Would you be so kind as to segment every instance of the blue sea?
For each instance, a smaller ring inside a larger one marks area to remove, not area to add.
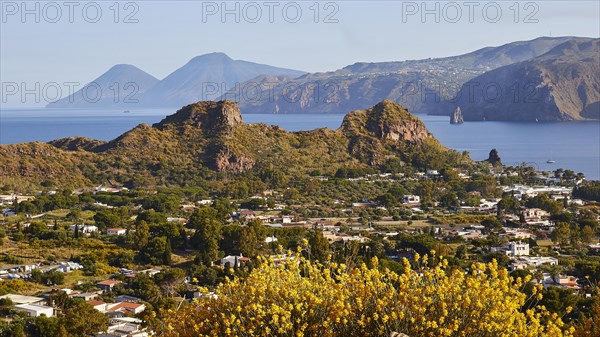
[[[468,151],[473,159],[478,160],[486,159],[491,149],[496,147],[504,164],[517,165],[524,162],[541,170],[553,170],[562,168],[584,173],[588,179],[600,180],[600,122],[536,123],[494,122],[467,122],[461,125],[450,125],[448,117],[438,116],[416,115],[423,120],[428,128],[445,146],[460,151]],[[46,142],[53,139],[71,136],[82,136],[102,140],[110,140],[141,123],[152,124],[173,113],[174,109],[161,109],[131,110],[128,114],[121,111],[93,110],[39,109],[0,110],[0,144],[9,144],[36,141]],[[294,115],[276,114],[245,114],[243,117],[246,123],[262,123],[279,126],[289,131],[308,130],[325,127],[335,129],[340,127],[344,114]],[[552,164],[546,163],[550,159],[556,162]]]

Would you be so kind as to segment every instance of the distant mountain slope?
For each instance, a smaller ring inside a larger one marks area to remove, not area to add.
[[[464,55],[434,59],[416,60],[397,62],[357,63],[336,71],[324,73],[313,73],[294,79],[286,79],[263,86],[260,94],[248,97],[231,90],[225,97],[238,101],[245,112],[256,113],[335,113],[368,107],[384,99],[388,99],[401,104],[413,112],[450,115],[456,106],[446,101],[454,97],[466,81],[493,69],[541,55],[558,45],[574,38],[572,37],[543,37],[534,40],[514,42],[497,47],[484,48]]]
[[[459,93],[457,104],[461,106],[465,120],[553,121],[563,121],[587,119],[600,119],[600,39],[574,39],[559,45],[541,56],[525,61],[495,69],[473,79],[466,83]]]
[[[9,181],[20,186],[35,187],[45,180],[51,179],[56,187],[64,186],[73,187],[89,186],[109,181],[135,187],[162,185],[188,185],[205,186],[210,183],[220,189],[236,175],[260,181],[304,177],[315,170],[327,174],[334,174],[338,168],[372,168],[377,170],[385,167],[425,169],[433,169],[470,163],[468,156],[446,148],[436,140],[421,121],[396,103],[385,100],[366,110],[356,110],[347,114],[341,127],[337,130],[323,129],[290,133],[277,126],[244,123],[238,105],[228,101],[194,103],[186,106],[152,126],[141,124],[108,143],[82,138],[66,138],[47,143],[26,143],[0,146],[0,180]]]
[[[186,64],[163,79],[144,95],[143,104],[149,106],[181,106],[190,102],[209,99],[215,99],[236,85],[261,75],[283,75],[292,77],[297,77],[304,74],[304,72],[238,60],[234,60],[222,53],[212,53],[193,58]]]
[[[125,107],[134,105],[138,103],[143,93],[160,81],[151,75],[132,65],[124,64],[120,64],[112,67],[106,72],[71,95],[49,104],[45,107],[50,108],[90,108]]]

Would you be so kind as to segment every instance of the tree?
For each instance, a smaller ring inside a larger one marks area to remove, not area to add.
[[[596,295],[594,304],[593,304],[589,314],[580,316],[577,323],[575,327],[574,337],[591,337],[600,336],[600,295]]]
[[[66,215],[66,219],[71,221],[75,221],[76,222],[80,220],[81,216],[81,210],[77,208],[74,208],[70,210],[70,212]]]
[[[594,238],[594,232],[592,228],[586,224],[581,231],[581,239],[584,243],[588,244],[592,242]]]
[[[143,220],[138,222],[135,226],[135,231],[133,234],[133,243],[136,249],[141,249],[148,244],[149,236],[149,226],[146,221]]]
[[[166,216],[164,213],[156,212],[155,210],[151,209],[146,211],[141,212],[138,215],[136,219],[137,222],[141,221],[145,221],[149,224],[162,224],[166,222]]]
[[[216,212],[213,208],[207,207],[203,207],[195,210],[188,222],[188,226],[194,228],[195,232],[191,239],[192,245],[199,250],[199,258],[205,265],[209,266],[211,262],[217,259],[219,255],[219,242],[222,236],[222,225],[216,218]]]
[[[164,293],[171,297],[178,293],[178,292],[185,282],[186,272],[179,268],[171,268],[162,272],[156,276],[156,284],[160,286]]]
[[[167,252],[168,250],[170,256],[170,248],[166,237],[153,237],[148,243],[140,252],[142,259],[154,265],[158,265],[165,264],[165,262],[171,262],[166,260]]]
[[[563,171],[562,178],[567,181],[571,181],[575,179],[577,176],[574,171],[567,169]]]
[[[552,214],[557,214],[561,213],[563,209],[563,205],[559,202],[552,199],[546,193],[542,193],[532,198],[529,198],[526,202],[526,206],[532,208],[539,208],[547,211]]]
[[[493,252],[487,254],[483,256],[483,260],[487,262],[491,262],[492,260],[496,260],[499,266],[507,266],[510,261],[510,260],[507,255],[503,252]]]
[[[330,254],[329,243],[327,239],[323,235],[322,231],[316,230],[309,234],[309,238],[308,242],[310,249],[309,248],[310,256],[311,260],[316,261],[326,262]]]
[[[231,201],[229,198],[220,198],[222,199],[218,199],[214,200],[212,207],[216,210],[217,214],[217,218],[222,221],[224,221],[230,218],[230,214],[235,210],[235,206]]]
[[[562,245],[568,245],[571,236],[569,223],[563,222],[557,222],[555,226],[555,228],[551,235],[551,238],[554,243],[558,243]]]
[[[468,251],[467,246],[463,244],[458,247],[456,251],[455,256],[458,259],[464,259],[467,257]]]
[[[162,257],[162,263],[165,265],[170,265],[171,263],[171,257],[172,251],[170,242],[167,238],[166,242],[166,246],[163,252]]]
[[[66,329],[59,318],[53,317],[40,316],[32,319],[26,326],[27,332],[29,336],[59,337],[67,337],[68,335]]]
[[[99,210],[94,216],[93,218],[98,228],[102,230],[106,228],[116,227],[121,223],[121,219],[115,214],[110,210]]]
[[[265,227],[259,219],[255,219],[242,228],[241,235],[239,242],[239,249],[242,254],[249,257],[254,257],[258,255],[267,235]]]
[[[559,313],[563,315],[567,313],[567,307],[575,308],[579,300],[579,296],[573,295],[573,291],[569,289],[565,289],[557,287],[549,287],[543,294],[543,298],[540,302],[540,305],[544,305],[546,308],[552,312]]]
[[[440,204],[442,207],[451,208],[455,208],[459,206],[460,206],[460,204],[457,196],[455,192],[451,191],[441,196],[440,200]]]
[[[237,224],[232,224],[225,226],[221,229],[223,230],[222,239],[220,240],[219,247],[226,255],[235,255],[240,254],[240,249],[242,234],[243,227]]]
[[[483,220],[479,223],[483,226],[486,227],[487,230],[500,230],[502,227],[502,222],[495,218],[488,218]]]
[[[572,223],[569,228],[570,232],[569,239],[570,244],[574,247],[578,247],[581,239],[580,235],[581,231],[578,224],[574,223]]]
[[[78,337],[85,337],[96,334],[100,331],[105,331],[108,325],[108,318],[92,306],[81,299],[68,299],[62,311],[63,313],[60,318],[69,336]]]

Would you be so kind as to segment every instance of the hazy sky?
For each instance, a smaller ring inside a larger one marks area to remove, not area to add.
[[[216,51],[226,52],[231,58],[314,72],[334,70],[359,61],[377,62],[457,55],[488,46],[495,46],[518,40],[527,40],[542,36],[600,36],[600,1],[426,1],[294,1],[121,1],[116,7],[114,1],[59,1],[55,2],[33,1],[13,1],[1,0],[0,72],[2,84],[13,82],[29,85],[70,82],[88,83],[117,63],[130,63],[161,79],[195,56]]]

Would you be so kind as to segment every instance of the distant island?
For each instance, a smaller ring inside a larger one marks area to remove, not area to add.
[[[160,81],[132,65],[117,65],[70,96],[49,104],[48,108],[88,108],[178,107],[193,101],[208,100],[231,100],[239,103],[245,113],[276,113],[280,114],[337,113],[367,108],[385,99],[400,103],[411,112],[450,116],[454,106],[460,105],[465,120],[547,121],[598,120],[600,116],[600,69],[598,39],[574,37],[543,37],[528,41],[519,41],[496,47],[488,47],[463,55],[442,58],[394,62],[356,63],[335,71],[320,73],[311,73],[233,59],[222,53],[212,53],[196,57]],[[115,98],[113,83],[119,83],[120,96]]]
[[[600,120],[600,39],[573,39],[557,46],[541,56],[502,67],[485,73],[465,83],[458,95],[457,103],[463,106],[464,120],[489,120],[512,121],[547,122],[583,120]],[[487,85],[487,91],[482,89]]]

